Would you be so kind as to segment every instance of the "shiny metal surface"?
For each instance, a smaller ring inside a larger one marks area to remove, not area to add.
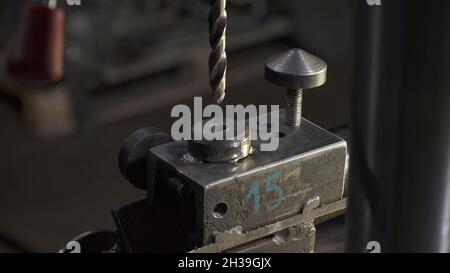
[[[195,140],[197,135],[201,139],[203,135],[203,127],[206,126],[209,121],[202,121],[202,126],[194,126],[194,130],[198,128],[199,132],[194,132],[194,139],[188,142],[188,153],[198,160],[212,163],[235,162],[245,158],[250,155],[252,149],[251,144],[251,133],[248,127],[245,125],[243,132],[238,132],[238,130],[232,130],[231,126],[235,126],[234,123],[219,123],[221,124],[214,123],[209,125],[221,131],[216,132],[222,137],[222,140],[216,139],[210,140]],[[233,135],[227,135],[232,133]]]
[[[266,62],[265,76],[268,81],[276,85],[291,89],[309,89],[321,86],[326,83],[327,69],[327,65],[325,61],[301,49],[292,49],[287,51],[277,54],[268,58]]]
[[[299,89],[300,90],[293,89],[289,89],[287,90],[286,111],[286,123],[288,126],[295,127],[300,127],[302,119],[302,108],[303,94],[303,90]]]
[[[325,61],[301,49],[292,49],[287,51],[280,53],[270,57],[266,60],[265,71],[265,79],[274,84],[287,88],[286,119],[286,124],[290,127],[296,128],[300,127],[302,119],[302,107],[303,89],[315,88],[326,83],[327,65]]]
[[[251,230],[297,214],[303,207],[306,201],[316,196],[320,197],[322,206],[339,200],[343,198],[345,170],[347,153],[347,145],[345,141],[308,121],[303,119],[301,130],[295,130],[288,126],[281,126],[281,132],[286,135],[280,139],[280,145],[278,150],[274,152],[257,152],[236,163],[212,163],[187,160],[184,156],[188,151],[188,142],[175,142],[159,146],[150,150],[150,158],[148,162],[149,177],[147,195],[149,204],[153,204],[158,195],[156,190],[166,183],[160,172],[168,172],[187,182],[194,191],[197,230],[202,231],[198,244],[203,245],[213,242],[215,232],[225,231],[240,226],[245,231]],[[218,216],[215,210],[219,207],[225,207],[224,213]],[[280,124],[285,124],[283,115],[280,119]],[[254,141],[254,146],[258,148],[258,141]]]

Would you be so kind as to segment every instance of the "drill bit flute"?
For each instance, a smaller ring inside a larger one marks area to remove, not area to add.
[[[211,8],[209,16],[209,37],[212,50],[209,59],[209,82],[213,92],[212,97],[217,104],[221,104],[225,97],[227,67],[226,44],[227,15],[226,10],[226,0],[211,0]]]

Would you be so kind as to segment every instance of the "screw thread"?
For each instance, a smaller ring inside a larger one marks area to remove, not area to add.
[[[303,90],[301,89],[288,89],[287,92],[287,97],[286,118],[286,125],[287,125],[291,127],[300,127],[302,118],[302,98]]]

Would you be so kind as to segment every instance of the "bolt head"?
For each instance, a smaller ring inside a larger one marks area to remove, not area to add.
[[[292,89],[309,89],[321,86],[326,82],[327,68],[327,63],[323,60],[301,49],[293,49],[280,53],[270,57],[266,60],[265,71],[265,79],[276,85]]]

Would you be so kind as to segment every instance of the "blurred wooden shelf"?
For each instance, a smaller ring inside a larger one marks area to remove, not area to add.
[[[90,124],[99,125],[120,121],[142,113],[175,105],[194,96],[209,96],[208,73],[208,60],[210,49],[206,40],[192,39],[188,41],[174,41],[173,44],[162,43],[148,50],[138,59],[123,65],[99,65],[96,71],[82,70],[72,74],[70,68],[65,82],[52,86],[33,86],[20,83],[9,78],[5,75],[0,75],[0,91],[16,98],[20,101],[22,113],[25,123],[40,137],[57,137],[69,134],[84,126],[86,119]],[[233,87],[245,82],[253,80],[264,81],[264,61],[267,56],[287,48],[286,42],[279,42],[291,34],[291,25],[288,19],[281,17],[272,17],[255,27],[247,27],[245,32],[232,31],[228,38],[227,50],[229,61],[227,89],[232,92]],[[81,98],[86,108],[80,109],[73,97]],[[184,47],[179,45],[185,43]]]
[[[22,115],[24,122],[31,130],[35,134],[41,137],[58,137],[67,135],[73,133],[76,129],[76,120],[74,114],[74,106],[66,85],[62,83],[50,86],[43,86],[29,85],[13,80],[4,74],[0,74],[0,92],[8,96],[13,97],[19,101]]]
[[[191,69],[182,69],[178,70],[172,74],[168,73],[155,78],[145,79],[131,83],[125,87],[121,86],[116,87],[112,87],[106,92],[102,92],[97,94],[93,94],[92,98],[94,113],[94,119],[101,124],[105,124],[122,120],[144,112],[175,105],[192,98],[195,96],[203,96],[206,102],[210,94],[210,88],[208,84],[208,70],[193,66]],[[251,52],[244,51],[229,54],[230,59],[227,80],[227,88],[228,92],[232,92],[235,87],[250,81],[264,81],[264,64],[266,57],[272,53],[287,49],[286,43],[272,43],[256,48],[252,48]],[[207,61],[198,66],[207,66]]]
[[[146,111],[176,104],[194,96],[209,96],[208,75],[208,60],[210,49],[206,40],[192,42],[185,46],[172,46],[168,44],[159,45],[159,48],[148,49],[148,54],[139,60],[126,66],[108,67],[99,73],[102,82],[105,86],[100,91],[92,94],[93,99],[94,119],[101,124],[118,121]],[[264,61],[270,55],[279,51],[286,49],[286,43],[279,40],[290,36],[292,29],[290,21],[286,18],[274,16],[256,27],[242,32],[231,32],[227,40],[228,69],[227,84],[227,89],[231,90],[235,86],[247,81],[258,79],[263,81]],[[174,45],[180,45],[180,41]]]

